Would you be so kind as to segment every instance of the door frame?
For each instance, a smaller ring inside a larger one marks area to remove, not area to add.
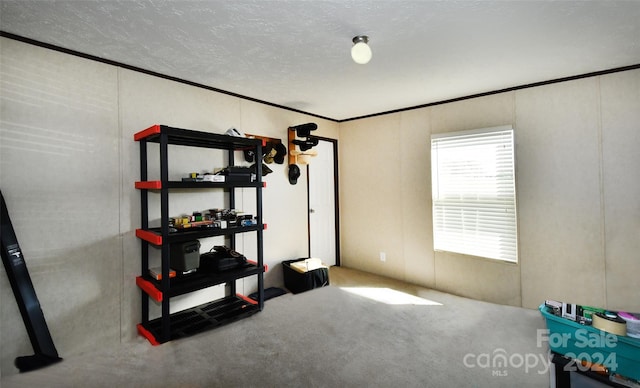
[[[340,258],[340,229],[339,206],[339,198],[338,153],[338,140],[319,136],[313,136],[321,141],[332,143],[333,149],[333,155],[334,195],[334,200],[335,206],[334,210],[335,230],[335,255],[336,261],[335,266],[340,266],[341,261]],[[308,256],[311,257],[311,242],[310,199],[310,189],[309,185],[310,177],[309,165],[306,166],[307,172],[307,223],[309,240],[308,238]]]

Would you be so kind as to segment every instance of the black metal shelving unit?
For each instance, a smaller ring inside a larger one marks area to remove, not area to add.
[[[253,315],[264,308],[264,288],[263,275],[267,268],[263,264],[263,231],[265,227],[262,221],[262,163],[256,163],[256,180],[252,182],[194,182],[168,181],[168,145],[209,148],[228,151],[228,166],[234,165],[234,150],[254,149],[256,155],[262,155],[263,140],[236,137],[159,125],[154,125],[134,135],[134,140],[140,143],[140,180],[134,184],[141,194],[141,228],[136,230],[136,235],[141,241],[141,276],[136,278],[136,284],[142,289],[142,319],[137,331],[155,345],[217,327]],[[223,190],[228,193],[230,207],[235,208],[235,188],[256,188],[256,225],[220,229],[206,228],[171,233],[169,226],[169,192],[182,189]],[[170,278],[170,245],[174,243],[217,236],[229,237],[231,248],[235,248],[235,234],[257,232],[257,256],[255,261],[250,260],[244,267],[218,274],[208,273],[197,273],[182,277]],[[182,311],[170,314],[170,298],[181,295],[219,284],[227,284],[228,296]],[[150,142],[159,144],[160,164],[160,180],[148,181],[148,163],[147,146]],[[161,227],[149,228],[148,196],[151,190],[160,194]],[[236,293],[235,281],[248,276],[257,276],[257,301]],[[149,274],[149,245],[161,247],[161,280],[155,280]],[[162,304],[161,316],[150,321],[149,314],[149,297]]]

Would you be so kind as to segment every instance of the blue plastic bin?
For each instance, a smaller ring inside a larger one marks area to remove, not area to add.
[[[546,321],[549,332],[549,347],[553,351],[571,358],[605,366],[611,373],[619,374],[631,379],[640,380],[640,339],[607,333],[593,327],[582,325],[576,322],[552,314],[547,306],[541,304],[539,309]]]

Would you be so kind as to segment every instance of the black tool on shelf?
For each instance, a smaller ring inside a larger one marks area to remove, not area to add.
[[[62,360],[58,355],[27,268],[26,263],[13,228],[8,212],[4,198],[0,192],[1,211],[0,218],[1,243],[2,247],[2,260],[26,328],[35,354],[34,355],[17,357],[15,361],[16,367],[22,372],[30,371],[44,367]]]

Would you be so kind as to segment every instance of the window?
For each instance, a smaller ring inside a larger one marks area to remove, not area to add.
[[[517,262],[517,237],[514,153],[514,132],[511,126],[432,135],[431,141],[434,249],[513,262]]]

